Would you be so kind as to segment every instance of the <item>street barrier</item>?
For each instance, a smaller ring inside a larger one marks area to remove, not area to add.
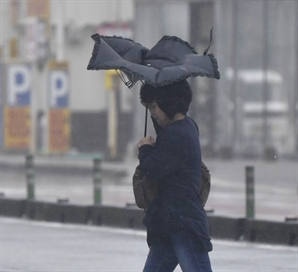
[[[2,197],[0,199],[0,215],[2,216],[15,217],[19,218],[24,216],[26,212],[26,200],[22,200],[10,199]]]
[[[144,215],[144,211],[139,209],[134,205],[123,207],[106,206],[102,205],[102,182],[101,175],[102,171],[101,166],[102,159],[99,157],[93,158],[94,206],[88,206],[70,204],[68,199],[58,199],[56,203],[37,201],[35,200],[34,175],[34,156],[28,155],[25,163],[27,187],[27,199],[15,199],[7,198],[4,194],[0,195],[0,216],[5,216],[30,219],[34,220],[66,223],[85,224],[101,226],[106,226],[146,230],[142,222]],[[211,238],[238,240],[242,240],[251,242],[275,244],[282,244],[298,246],[298,221],[293,219],[285,222],[274,222],[254,219],[255,214],[254,209],[254,166],[247,166],[245,169],[246,187],[246,218],[232,218],[221,216],[216,216],[212,213],[206,210],[209,221]],[[83,170],[91,174],[91,169],[67,167],[59,168],[57,165],[57,170],[65,171],[76,170],[80,171]],[[48,168],[39,165],[39,169],[43,167]],[[7,167],[11,167],[8,163]]]
[[[66,223],[85,224],[137,229],[145,229],[142,223],[145,211],[135,208],[116,207],[99,205],[89,206],[83,206],[68,204],[49,203],[37,201],[19,200],[2,197],[0,200],[0,216],[5,216],[23,218],[27,218],[33,220],[39,220]],[[235,240],[243,240],[251,242],[275,244],[282,244],[294,246],[298,246],[298,222],[273,222],[242,218],[232,218],[212,215],[208,215],[211,237],[213,238]]]
[[[27,200],[34,200],[35,198],[35,192],[34,175],[34,164],[33,155],[30,154],[26,156],[26,160],[25,164],[26,168],[26,173],[27,191]]]
[[[126,208],[122,207],[104,206],[93,206],[91,212],[91,221],[93,225],[106,225],[110,226],[126,228],[141,229],[145,229],[145,228],[142,222],[144,216],[144,212],[138,209]]]
[[[24,217],[34,220],[43,221],[55,222],[68,223],[83,224],[87,224],[89,220],[90,216],[90,207],[86,206],[81,206],[77,205],[67,204],[49,203],[37,201],[27,201],[26,206],[26,211]]]
[[[242,238],[245,226],[245,219],[243,218],[231,218],[222,216],[218,216],[208,215],[208,219],[210,227],[210,233],[211,237],[218,238],[223,238],[233,240],[238,240]]]
[[[251,242],[266,243],[269,241],[273,244],[279,244],[298,245],[298,225],[297,221],[295,222],[275,222],[260,220],[252,220],[248,219],[245,223],[244,234],[245,239]]]
[[[253,219],[255,216],[255,205],[254,186],[254,167],[252,166],[248,166],[245,168],[246,186],[246,218],[251,219]]]
[[[101,185],[102,187],[101,172],[101,163],[102,159],[98,157],[93,159],[93,175],[94,193],[94,204],[101,204],[102,198]]]

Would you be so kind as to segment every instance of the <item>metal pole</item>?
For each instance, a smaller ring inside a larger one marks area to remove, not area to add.
[[[112,90],[110,90],[108,94],[109,98],[108,113],[108,138],[109,154],[109,158],[112,159],[116,159],[118,156],[118,133],[119,119],[118,121],[119,114],[120,108],[119,110],[119,105],[120,85],[119,78],[116,74],[112,76],[113,85]]]
[[[267,150],[269,146],[268,137],[269,139],[268,122],[268,106],[267,108],[268,100],[268,74],[269,42],[269,23],[268,4],[268,0],[263,1],[263,53],[262,51],[263,59],[263,64],[262,62],[263,68],[263,73],[264,77],[262,95],[262,102],[263,106],[262,111],[262,137],[263,155],[265,159],[269,159],[267,152]]]
[[[232,16],[233,24],[233,28],[232,33],[233,37],[231,49],[232,50],[231,54],[235,56],[232,59],[232,66],[234,74],[234,77],[232,81],[231,90],[231,101],[233,101],[234,107],[232,115],[233,120],[233,130],[231,140],[231,146],[234,152],[237,153],[239,152],[239,145],[240,147],[239,140],[239,131],[240,133],[239,126],[239,105],[238,100],[239,102],[238,81],[238,11],[239,13],[238,6],[238,1],[233,1]]]
[[[26,172],[27,190],[27,200],[34,200],[35,198],[35,192],[34,175],[34,169],[33,156],[34,155],[30,154],[26,156]]]
[[[293,102],[294,110],[294,125],[295,135],[294,137],[295,145],[294,155],[297,160],[298,158],[298,120],[297,122],[298,114],[298,77],[296,76],[296,86],[294,92],[294,104]],[[296,70],[296,75],[298,74],[298,28],[296,27]],[[296,6],[295,11],[296,9],[296,14],[295,19],[296,17],[296,21],[295,25],[297,26],[298,22],[298,1],[296,1]],[[298,194],[298,179],[297,181],[297,196]]]
[[[65,33],[64,29],[65,25],[65,11],[67,3],[63,2],[65,1],[60,1],[56,3],[59,3],[59,13],[57,17],[56,28],[56,60],[59,62],[61,62],[65,60],[65,47],[64,49],[65,43]]]
[[[293,108],[294,118],[294,142],[295,143],[294,146],[295,146],[294,153],[294,157],[297,161],[298,157],[298,119],[297,121],[298,115],[298,77],[296,76],[296,81],[294,93],[294,101],[293,105],[294,109]],[[296,75],[298,74],[298,28],[296,27],[296,71]],[[296,17],[296,25],[297,27],[298,21],[298,1],[296,1],[296,6],[295,11],[296,9],[296,14],[295,19]],[[297,181],[297,186],[296,190],[297,196],[297,204],[298,202],[298,178]]]
[[[246,169],[245,173],[246,177],[246,218],[251,219],[253,219],[255,216],[255,209],[254,184],[254,167],[252,166],[247,166]]]
[[[94,193],[94,204],[101,204],[102,200],[102,192],[101,188],[102,183],[101,174],[101,163],[102,159],[98,157],[93,159],[93,175]]]

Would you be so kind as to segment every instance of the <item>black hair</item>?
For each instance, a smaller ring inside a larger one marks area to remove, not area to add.
[[[140,92],[140,98],[142,103],[145,104],[151,103],[155,101],[161,110],[166,114],[169,119],[173,119],[176,113],[181,113],[185,115],[188,111],[192,98],[192,92],[191,88],[189,84],[185,79],[181,81],[175,82],[171,84],[159,87],[155,87],[146,83],[141,87]]]

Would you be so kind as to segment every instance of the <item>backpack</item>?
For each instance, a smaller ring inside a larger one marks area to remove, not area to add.
[[[135,200],[137,206],[142,209],[147,210],[150,204],[158,193],[157,181],[153,180],[149,180],[146,176],[142,174],[140,167],[141,166],[137,166],[134,174],[132,179],[133,189]],[[201,201],[202,206],[204,207],[208,199],[211,187],[211,177],[210,172],[206,165],[202,161],[200,188],[199,196]]]

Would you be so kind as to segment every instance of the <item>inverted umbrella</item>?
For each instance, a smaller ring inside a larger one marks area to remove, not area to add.
[[[97,34],[92,35],[92,38],[95,42],[91,58],[87,68],[89,70],[108,70],[112,69],[119,70],[127,76],[128,80],[124,79],[123,75],[119,74],[124,83],[130,88],[139,80],[147,83],[156,87],[165,85],[191,77],[199,76],[219,79],[220,75],[218,69],[218,64],[213,54],[207,54],[211,44],[212,38],[212,29],[210,35],[210,43],[203,55],[198,55],[192,46],[187,42],[175,36],[164,36],[150,50],[130,39],[115,36],[111,37],[107,36],[101,36]]]

